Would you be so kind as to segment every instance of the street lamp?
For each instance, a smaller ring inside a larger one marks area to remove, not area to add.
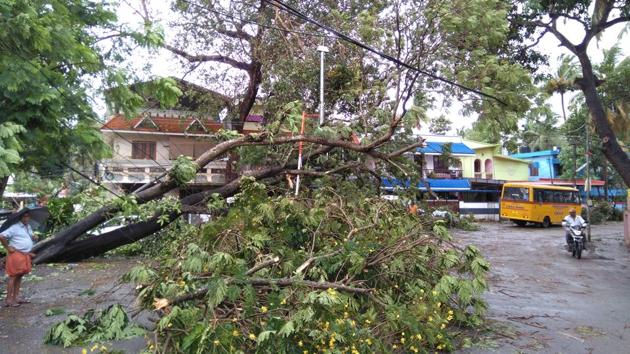
[[[323,125],[324,121],[324,63],[325,53],[329,53],[329,48],[323,45],[316,48],[320,53],[320,109],[319,126]]]

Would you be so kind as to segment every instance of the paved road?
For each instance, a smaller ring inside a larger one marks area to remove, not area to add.
[[[492,265],[489,277],[490,291],[485,295],[490,308],[488,314],[491,331],[481,334],[478,344],[462,352],[471,353],[497,352],[502,353],[630,353],[630,253],[623,243],[623,228],[621,223],[610,223],[593,226],[593,242],[580,260],[571,257],[570,253],[564,249],[564,232],[559,226],[546,229],[532,227],[519,228],[509,223],[486,223],[478,232],[457,232],[454,237],[462,242],[476,244]]]
[[[81,353],[81,348],[63,348],[58,346],[44,345],[43,340],[46,331],[55,323],[64,319],[66,315],[45,316],[47,309],[55,308],[62,309],[66,312],[81,315],[91,308],[102,309],[117,301],[131,308],[134,299],[133,290],[127,285],[118,285],[118,279],[136,263],[135,259],[101,259],[75,264],[37,265],[23,283],[23,293],[32,303],[16,308],[0,307],[0,354],[17,354],[44,353],[48,354],[69,353]],[[107,344],[108,348],[122,349],[129,353],[138,353],[144,347],[145,339],[140,336],[130,340]],[[0,269],[0,304],[4,302],[5,293],[4,272]]]

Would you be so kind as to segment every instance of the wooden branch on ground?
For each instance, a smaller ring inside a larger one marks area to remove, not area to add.
[[[321,282],[288,278],[247,278],[245,279],[229,279],[230,283],[248,284],[254,286],[277,286],[281,287],[300,286],[323,290],[333,289],[344,292],[359,294],[370,295],[375,289],[367,288],[354,287],[339,283],[327,282],[319,281]],[[208,288],[203,288],[191,293],[178,296],[168,301],[168,305],[175,305],[183,302],[201,298],[205,296],[208,292]]]

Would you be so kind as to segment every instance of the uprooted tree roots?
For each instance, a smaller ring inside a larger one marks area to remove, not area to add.
[[[322,351],[341,352],[421,352],[453,349],[453,327],[479,324],[486,304],[479,297],[486,288],[485,275],[489,266],[474,247],[460,248],[452,244],[445,227],[409,214],[400,206],[382,199],[361,196],[361,191],[353,190],[354,198],[340,197],[339,189],[323,188],[304,199],[269,196],[264,185],[249,180],[228,212],[196,233],[181,235],[179,243],[172,245],[154,265],[133,268],[126,277],[137,284],[142,307],[160,313],[157,330],[156,352],[219,353],[240,351],[285,353]],[[222,199],[217,198],[210,207],[221,208]],[[349,184],[338,187],[348,192]]]

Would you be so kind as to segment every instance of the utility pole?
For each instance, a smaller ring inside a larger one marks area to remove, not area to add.
[[[325,53],[329,52],[328,47],[321,45],[317,49],[320,53],[320,107],[319,126],[322,126],[324,122],[324,63]]]
[[[576,142],[572,142],[573,154],[573,160],[574,164],[573,173],[573,187],[576,188],[577,188],[576,178],[577,170],[577,154],[576,147],[577,149],[577,144]]]
[[[590,220],[591,212],[590,208],[592,203],[590,191],[591,191],[590,163],[590,154],[591,156],[590,147],[590,125],[587,120],[587,123],[585,124],[586,132],[586,180],[584,185],[587,199],[586,204],[588,225],[587,226],[587,237],[589,244],[591,241],[591,224]]]

